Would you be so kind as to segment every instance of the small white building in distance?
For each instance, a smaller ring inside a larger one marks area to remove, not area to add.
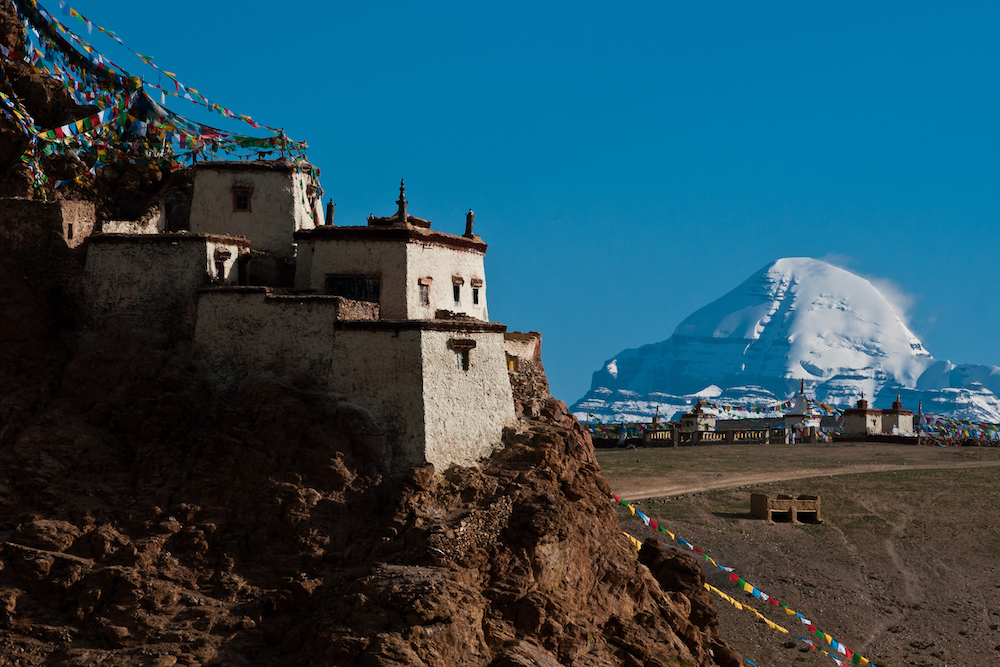
[[[869,435],[877,435],[882,433],[882,411],[870,408],[862,393],[861,398],[857,401],[856,408],[850,408],[844,411],[842,433],[845,438],[854,437],[863,438]]]
[[[903,409],[898,391],[896,399],[892,404],[892,408],[887,410],[882,410],[882,429],[883,433],[910,437],[915,436],[914,425],[914,419],[912,411]]]
[[[804,379],[800,383],[800,392],[794,397],[792,406],[784,416],[784,426],[790,429],[794,439],[801,441],[806,438],[814,438],[820,427],[820,418],[809,414],[807,399],[804,392]]]

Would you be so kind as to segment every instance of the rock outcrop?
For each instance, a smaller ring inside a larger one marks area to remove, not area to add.
[[[44,353],[0,403],[0,628],[0,664],[82,664],[469,665],[737,665],[738,657],[722,642],[698,564],[682,554],[645,545],[641,565],[618,525],[589,438],[561,402],[552,399],[506,434],[506,447],[478,468],[435,471],[430,465],[413,469],[398,479],[385,479],[376,453],[385,445],[377,420],[344,397],[334,397],[271,375],[248,378],[231,397],[214,396],[199,360],[155,333],[110,328],[100,332],[53,332],[32,341]]]

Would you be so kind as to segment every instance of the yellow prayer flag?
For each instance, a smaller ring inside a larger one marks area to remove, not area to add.
[[[834,638],[828,634],[824,633],[824,636],[828,644],[832,644],[832,639]]]
[[[743,589],[744,591],[753,593],[752,592],[753,590],[753,586],[746,582],[744,582]]]
[[[623,533],[632,543],[634,547],[638,550],[641,548],[642,544],[641,542],[629,534],[624,532]]]
[[[786,616],[787,615],[795,615],[795,612],[789,608],[785,607]]]
[[[634,516],[636,512],[635,507],[630,504],[629,503],[628,508],[633,516]]]
[[[734,606],[739,610],[743,610],[743,608],[742,604],[736,601],[733,601]]]

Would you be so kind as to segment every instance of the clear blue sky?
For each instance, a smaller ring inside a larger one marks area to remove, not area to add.
[[[933,356],[955,362],[1000,364],[997,240],[1000,227],[1000,38],[1000,3],[806,3],[800,2],[622,3],[318,2],[174,2],[137,5],[117,0],[81,0],[69,3],[217,103],[307,141],[340,225],[363,224],[368,214],[391,215],[400,177],[406,178],[410,210],[443,231],[462,233],[466,209],[477,211],[477,231],[486,241],[490,316],[516,330],[544,331],[544,360],[555,395],[571,403],[589,388],[590,374],[619,350],[665,339],[685,316],[739,284],[755,270],[783,256],[830,257],[857,273],[890,281],[909,303],[906,320]],[[171,109],[216,125],[221,119],[175,99]],[[152,72],[137,60],[115,60],[138,74]],[[56,13],[59,0],[42,0]]]

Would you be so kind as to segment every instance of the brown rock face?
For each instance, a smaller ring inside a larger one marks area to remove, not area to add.
[[[619,529],[589,438],[560,401],[550,399],[506,436],[506,447],[479,468],[436,471],[430,466],[413,469],[400,479],[385,479],[380,451],[384,444],[377,420],[344,399],[304,389],[276,377],[257,376],[244,382],[233,397],[213,395],[199,359],[156,334],[120,329],[78,333],[51,329],[24,343],[54,362],[0,370],[0,381],[17,378],[19,389],[0,398],[9,408],[0,444],[0,656],[20,656],[21,664],[119,664],[430,665],[729,665],[738,660],[721,641],[698,565],[679,553],[645,545],[641,564]]]

